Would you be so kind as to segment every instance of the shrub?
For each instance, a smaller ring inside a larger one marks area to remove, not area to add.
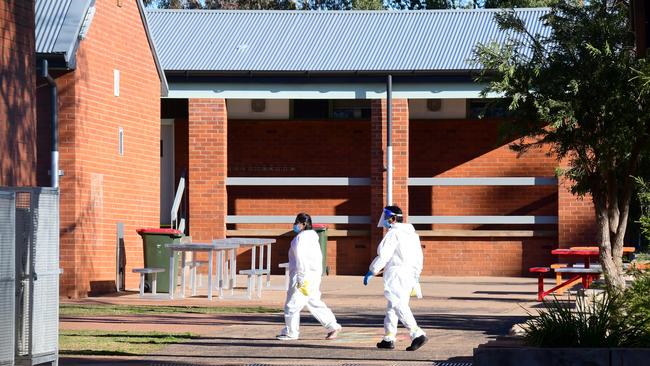
[[[630,317],[641,319],[650,319],[650,272],[646,271],[633,271],[634,280],[630,286],[626,288],[623,296],[625,300],[624,305],[625,313]],[[650,324],[646,324],[646,330],[650,333]]]
[[[545,302],[545,309],[539,311],[538,315],[530,318],[526,323],[527,330],[524,339],[528,345],[543,347],[641,347],[648,346],[650,338],[650,318],[647,313],[629,313],[637,309],[625,307],[626,300],[624,295],[611,294],[606,292],[593,296],[588,296],[582,301],[577,301],[573,310],[571,302],[561,301],[556,298],[550,301]],[[650,286],[650,279],[646,285]]]
[[[641,231],[646,238],[650,240],[650,186],[643,178],[639,177],[635,177],[636,184],[637,188],[637,195],[639,202],[641,210],[640,218],[638,222],[640,225]]]

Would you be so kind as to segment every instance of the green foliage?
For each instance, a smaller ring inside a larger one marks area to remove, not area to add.
[[[519,153],[543,146],[567,166],[563,171],[573,193],[579,195],[590,194],[594,203],[599,232],[600,247],[610,247],[617,257],[601,257],[607,286],[622,289],[625,285],[618,255],[623,244],[634,185],[632,178],[636,174],[644,156],[650,155],[650,63],[645,59],[637,57],[630,23],[629,6],[623,1],[595,0],[583,3],[577,0],[559,0],[541,20],[549,27],[541,34],[532,33],[514,10],[506,10],[498,13],[496,19],[498,26],[510,35],[505,43],[479,44],[475,49],[474,63],[482,70],[479,81],[489,83],[483,94],[495,93],[504,97],[513,116],[511,123],[505,124],[508,134],[517,141],[510,146]]]
[[[630,286],[625,289],[624,294],[625,302],[624,304],[626,312],[631,317],[639,319],[650,319],[650,272],[646,271],[637,271],[634,275],[634,280]],[[646,330],[650,333],[650,324],[646,324]],[[649,341],[646,345],[650,345]]]
[[[539,311],[538,315],[529,319],[526,323],[527,330],[524,339],[528,345],[542,347],[646,347],[650,338],[649,328],[650,318],[643,314],[630,314],[625,306],[624,296],[604,293],[576,302],[576,308],[572,309],[569,303],[556,299],[544,303],[547,309]]]
[[[384,9],[382,0],[352,0],[352,6],[353,10],[382,10]]]
[[[635,177],[636,184],[637,188],[637,195],[641,208],[641,214],[639,220],[640,227],[642,232],[646,238],[650,240],[650,185],[641,177]]]
[[[298,8],[308,10],[326,9],[331,10],[382,10],[387,8],[394,9],[406,9],[410,10],[429,9],[486,8],[501,8],[546,7],[557,0],[489,0],[485,1],[473,0],[389,0],[385,2],[381,0],[300,0],[296,2],[289,0],[142,0],[146,6],[156,6],[162,9],[222,9],[226,10],[237,9],[291,10]]]
[[[554,5],[558,0],[487,0],[483,3],[485,8],[521,8],[544,7],[548,7]]]
[[[296,2],[289,0],[160,0],[156,1],[152,0],[145,0],[144,4],[148,6],[156,6],[161,9],[207,9],[230,10],[240,9],[255,10],[291,10],[296,9]]]
[[[484,93],[494,92],[504,95],[510,102],[509,108],[516,113],[518,121],[510,125],[516,135],[534,136],[537,140],[531,144],[520,142],[513,147],[520,151],[545,143],[550,144],[559,159],[570,158],[570,167],[565,174],[576,181],[572,191],[580,194],[605,192],[607,175],[614,175],[618,181],[624,182],[623,176],[634,168],[640,154],[648,150],[648,132],[650,128],[650,104],[644,96],[648,91],[647,79],[650,72],[646,61],[635,57],[633,40],[629,28],[629,15],[626,6],[607,6],[605,1],[591,1],[588,5],[578,6],[572,0],[559,2],[543,20],[553,31],[547,36],[529,33],[523,21],[513,11],[505,11],[497,15],[498,25],[512,36],[506,44],[501,45],[494,43],[477,45],[474,61],[486,68],[480,80],[491,83]]]

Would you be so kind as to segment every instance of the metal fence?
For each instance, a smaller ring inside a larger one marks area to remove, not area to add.
[[[0,192],[13,193],[15,198],[14,224],[15,232],[15,283],[15,355],[14,364],[19,365],[32,365],[49,362],[57,365],[58,355],[58,317],[59,295],[59,194],[57,189],[49,188],[15,188],[0,188]]]

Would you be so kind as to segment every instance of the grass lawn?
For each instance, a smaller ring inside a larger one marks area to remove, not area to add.
[[[147,314],[191,313],[206,314],[231,313],[275,313],[282,312],[282,309],[277,308],[255,307],[208,307],[186,306],[163,306],[141,305],[143,306],[127,305],[93,304],[60,304],[60,316],[74,316],[78,317],[89,316],[107,316],[116,315]]]
[[[167,344],[186,342],[200,337],[187,333],[134,332],[90,330],[61,330],[59,337],[59,353],[63,355],[108,355],[121,356],[146,355],[157,351]]]

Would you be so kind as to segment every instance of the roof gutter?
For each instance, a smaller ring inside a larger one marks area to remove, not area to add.
[[[284,71],[278,70],[254,71],[231,70],[180,70],[166,69],[165,74],[170,77],[178,76],[193,77],[203,77],[207,76],[222,77],[306,77],[304,78],[317,77],[345,76],[364,77],[378,77],[385,79],[386,75],[390,74],[394,76],[437,76],[460,77],[475,77],[481,70],[376,70],[324,70],[310,71],[288,70]]]

